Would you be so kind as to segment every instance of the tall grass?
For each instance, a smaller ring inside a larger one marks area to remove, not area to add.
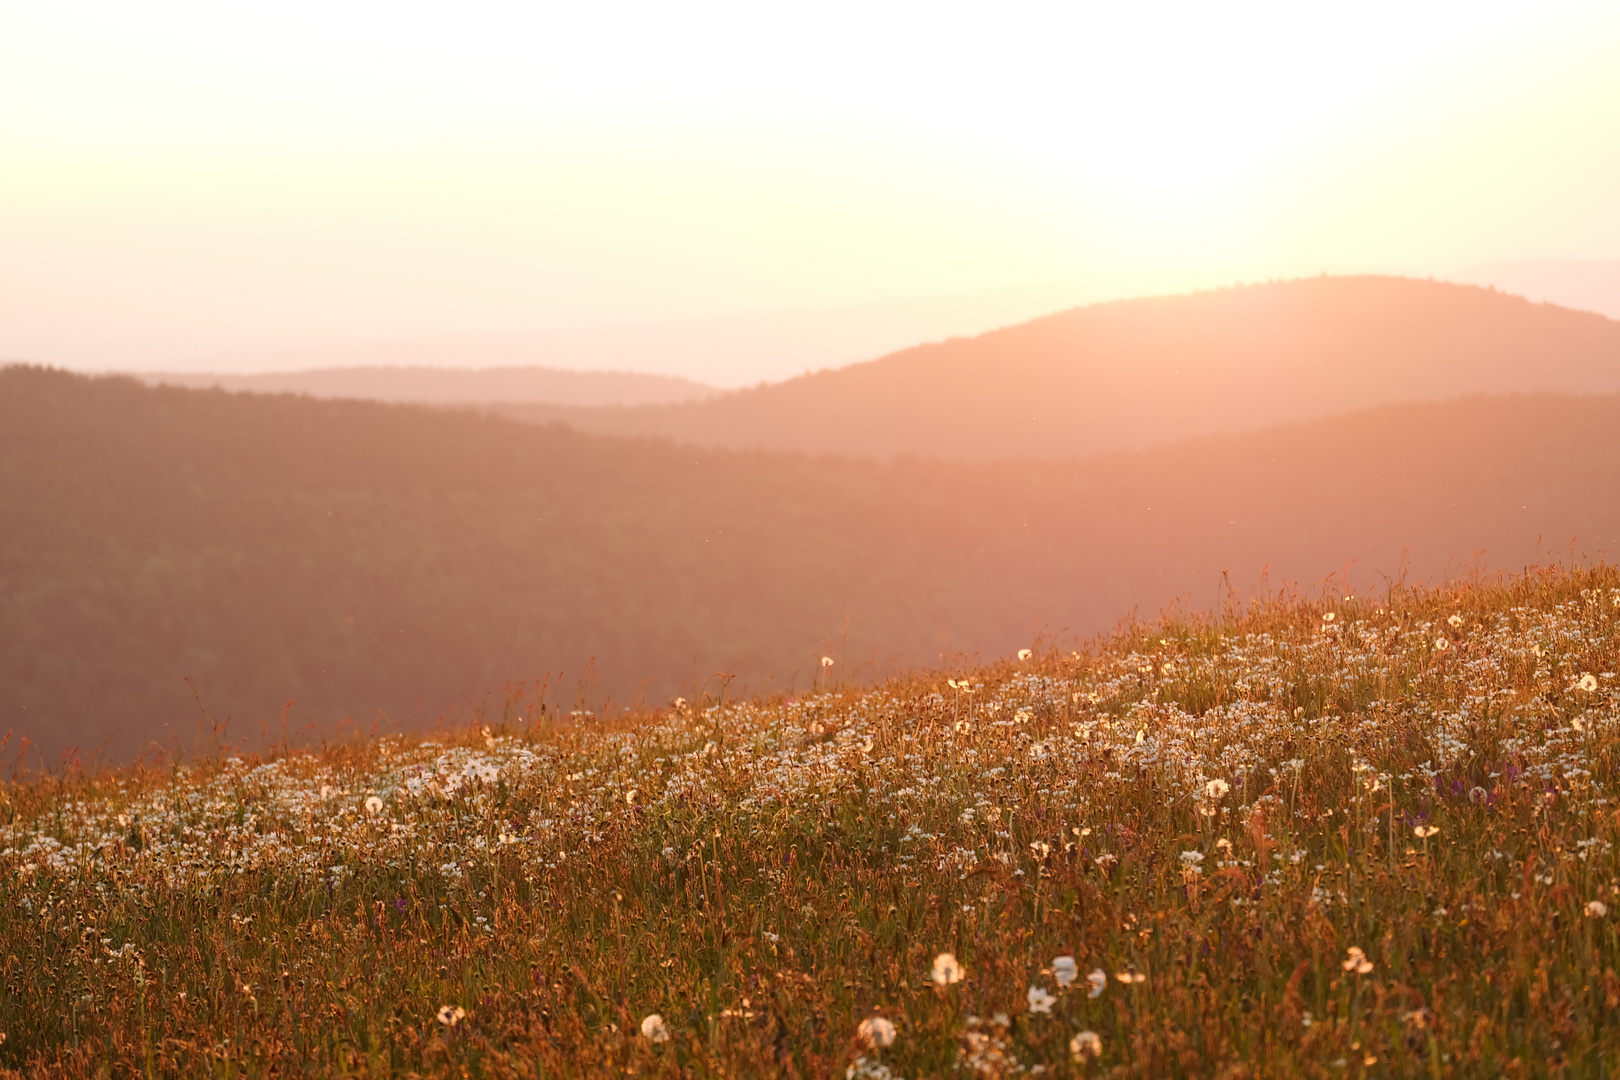
[[[1620,575],[1601,565],[1366,597],[1279,600],[1241,612],[1133,626],[1081,653],[1044,646],[1024,660],[791,699],[680,703],[617,724],[556,725],[525,716],[424,742],[397,738],[268,760],[233,758],[6,786],[0,840],[0,1064],[25,1075],[892,1076],[1600,1076],[1620,1055],[1616,772]],[[961,963],[961,981],[935,981],[941,953]]]

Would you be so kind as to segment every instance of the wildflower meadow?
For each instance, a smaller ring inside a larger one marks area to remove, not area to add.
[[[1364,1077],[1603,1076],[1620,1057],[1620,873],[1616,866],[1620,769],[1620,572],[1597,564],[1435,586],[1283,597],[1130,626],[1083,647],[1042,640],[1007,660],[848,686],[831,656],[812,692],[736,699],[719,691],[606,721],[560,710],[533,686],[451,728],[322,747],[156,760],[117,770],[18,777],[0,789],[0,1063],[8,1076],[288,1075],[558,1077]]]

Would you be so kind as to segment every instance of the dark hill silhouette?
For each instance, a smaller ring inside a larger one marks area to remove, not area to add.
[[[1620,323],[1475,287],[1389,277],[1323,277],[1087,306],[971,338],[919,346],[883,358],[687,404],[621,409],[502,408],[503,416],[538,422],[561,421],[590,432],[664,436],[699,445],[889,456],[908,453],[968,461],[1025,457],[1063,458],[1152,445],[1198,435],[1241,431],[1397,402],[1431,400],[1472,393],[1620,391]]]
[[[320,398],[445,405],[539,403],[573,407],[638,406],[700,400],[720,393],[719,389],[683,378],[618,371],[589,372],[532,366],[465,369],[430,367],[379,366],[334,368],[246,375],[213,373],[145,373],[135,376],[147,384],[266,393],[298,393]]]
[[[0,723],[56,752],[75,744],[127,756],[156,739],[191,738],[199,712],[184,676],[235,735],[280,731],[279,708],[293,698],[292,724],[343,717],[411,724],[512,681],[566,672],[553,705],[687,693],[721,670],[738,676],[731,690],[809,685],[825,651],[864,677],[906,663],[940,664],[960,652],[1000,654],[1031,644],[1037,630],[1089,633],[1183,597],[1213,604],[1223,571],[1243,593],[1262,578],[1317,581],[1352,562],[1362,583],[1402,566],[1425,578],[1481,553],[1489,566],[1519,567],[1576,539],[1591,555],[1615,545],[1620,516],[1620,396],[1477,398],[1375,409],[1321,421],[1069,463],[944,464],[691,449],[417,407],[146,387],[134,382],[12,367],[0,372]]]

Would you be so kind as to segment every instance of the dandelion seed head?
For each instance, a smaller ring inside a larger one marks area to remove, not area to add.
[[[1367,959],[1362,949],[1358,946],[1350,946],[1347,951],[1347,959],[1341,963],[1343,970],[1360,974],[1367,974],[1373,970],[1373,965]]]
[[[1103,969],[1097,968],[1087,975],[1087,980],[1089,987],[1088,997],[1094,999],[1098,997],[1105,991],[1107,983],[1107,975]]]
[[[643,1036],[653,1043],[661,1043],[668,1042],[671,1037],[671,1033],[662,1015],[656,1012],[647,1015],[640,1024],[640,1031]]]
[[[1070,1050],[1072,1057],[1082,1061],[1098,1059],[1102,1052],[1102,1043],[1100,1038],[1094,1031],[1084,1030],[1072,1037],[1070,1041]]]
[[[881,1049],[891,1047],[896,1039],[896,1028],[892,1022],[882,1016],[872,1016],[862,1020],[857,1029],[857,1036],[870,1046]]]
[[[965,974],[965,970],[953,954],[948,952],[938,954],[933,961],[931,977],[935,984],[941,986],[953,984],[961,981]]]
[[[1060,987],[1066,987],[1075,982],[1078,977],[1078,970],[1074,957],[1065,955],[1054,958],[1051,967],[1053,975]]]

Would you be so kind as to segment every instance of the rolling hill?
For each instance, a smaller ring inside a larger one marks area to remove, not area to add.
[[[657,440],[620,440],[430,408],[145,387],[136,382],[17,367],[0,371],[0,729],[14,729],[55,755],[72,744],[125,758],[153,740],[191,739],[200,714],[188,677],[211,715],[238,735],[280,731],[282,705],[295,699],[288,723],[421,722],[512,681],[551,678],[553,698],[580,709],[717,688],[716,672],[736,675],[731,691],[810,685],[830,653],[835,678],[861,677],[1029,645],[1038,633],[1088,634],[1177,600],[1218,604],[1223,572],[1241,596],[1263,579],[1314,582],[1346,566],[1363,585],[1383,573],[1430,577],[1474,559],[1511,568],[1570,550],[1598,554],[1620,538],[1620,505],[1603,496],[1620,482],[1620,397],[1487,397],[1368,410],[1331,419],[1075,462],[951,464],[685,449]]]
[[[244,375],[213,373],[147,373],[136,376],[148,384],[265,393],[297,393],[319,398],[444,405],[539,403],[570,407],[637,406],[698,400],[718,394],[719,390],[684,378],[616,371],[590,372],[528,366],[469,369],[404,366],[365,366]]]
[[[1472,286],[1385,277],[1322,277],[1088,306],[975,337],[919,346],[877,360],[682,405],[595,409],[512,406],[498,410],[513,419],[561,422],[596,433],[665,436],[690,444],[890,457],[907,453],[951,459],[1067,458],[1311,419],[1369,407],[1479,393],[1620,392],[1620,323],[1599,315],[1575,312]]]

